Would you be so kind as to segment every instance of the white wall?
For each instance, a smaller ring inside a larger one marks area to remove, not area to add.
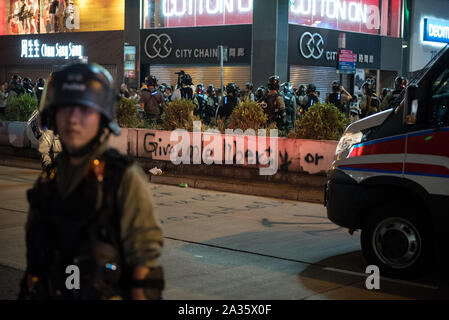
[[[410,56],[410,72],[413,72],[422,69],[429,61],[445,44],[431,43],[422,41],[423,35],[423,25],[422,20],[425,18],[431,18],[449,21],[449,0],[413,0],[411,16],[411,33],[412,37],[410,43],[411,47]]]

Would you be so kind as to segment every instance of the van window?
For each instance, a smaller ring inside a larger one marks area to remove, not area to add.
[[[431,104],[430,102],[432,112],[431,117],[432,117],[431,122],[435,124],[447,124],[449,115],[448,109],[449,105],[449,67],[446,67],[437,77],[433,83],[432,86]]]

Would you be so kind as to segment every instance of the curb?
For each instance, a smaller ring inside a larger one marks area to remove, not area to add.
[[[298,186],[284,184],[262,183],[253,183],[247,181],[236,179],[233,181],[218,181],[201,177],[199,178],[177,176],[163,175],[159,176],[153,175],[150,178],[151,183],[159,184],[172,185],[178,186],[182,183],[186,183],[188,187],[226,192],[249,195],[268,197],[297,201],[302,201],[316,203],[323,203],[324,193],[322,188]]]
[[[217,178],[213,178],[186,176],[178,176],[167,174],[159,176],[149,174],[149,179],[150,183],[178,186],[182,183],[186,183],[188,187],[240,194],[276,198],[297,201],[302,201],[316,203],[323,203],[324,195],[323,188],[317,187],[267,182],[254,182],[248,179]],[[40,161],[36,159],[30,159],[3,155],[0,159],[0,166],[6,166],[40,170],[41,166]]]

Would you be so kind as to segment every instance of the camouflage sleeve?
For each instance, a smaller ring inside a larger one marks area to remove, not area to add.
[[[50,156],[50,153],[52,145],[52,133],[47,130],[45,131],[44,131],[39,139],[38,146],[38,151],[40,152],[41,156],[41,163],[43,167],[50,165],[52,162],[52,160]]]
[[[131,267],[141,266],[150,268],[158,265],[157,261],[161,254],[163,243],[162,232],[158,218],[155,212],[149,187],[142,169],[137,165],[133,165],[125,171],[121,184],[118,190],[118,201],[122,208],[123,212],[120,225],[121,229],[121,236],[123,245],[126,264]]]
[[[282,117],[284,124],[286,121],[286,108],[284,100],[282,96],[278,96],[277,98],[277,102],[279,107],[280,113]]]
[[[388,109],[390,103],[391,97],[392,99],[392,94],[389,92],[382,101],[380,105],[380,110],[383,110],[381,111]]]

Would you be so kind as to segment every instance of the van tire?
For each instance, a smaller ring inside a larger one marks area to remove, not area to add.
[[[432,254],[432,238],[428,228],[423,218],[418,216],[416,212],[417,208],[406,207],[399,205],[388,204],[380,207],[368,213],[368,217],[365,221],[362,229],[361,238],[361,242],[362,252],[369,265],[375,265],[379,267],[382,276],[406,279],[410,279],[415,278],[423,274],[431,264]]]

